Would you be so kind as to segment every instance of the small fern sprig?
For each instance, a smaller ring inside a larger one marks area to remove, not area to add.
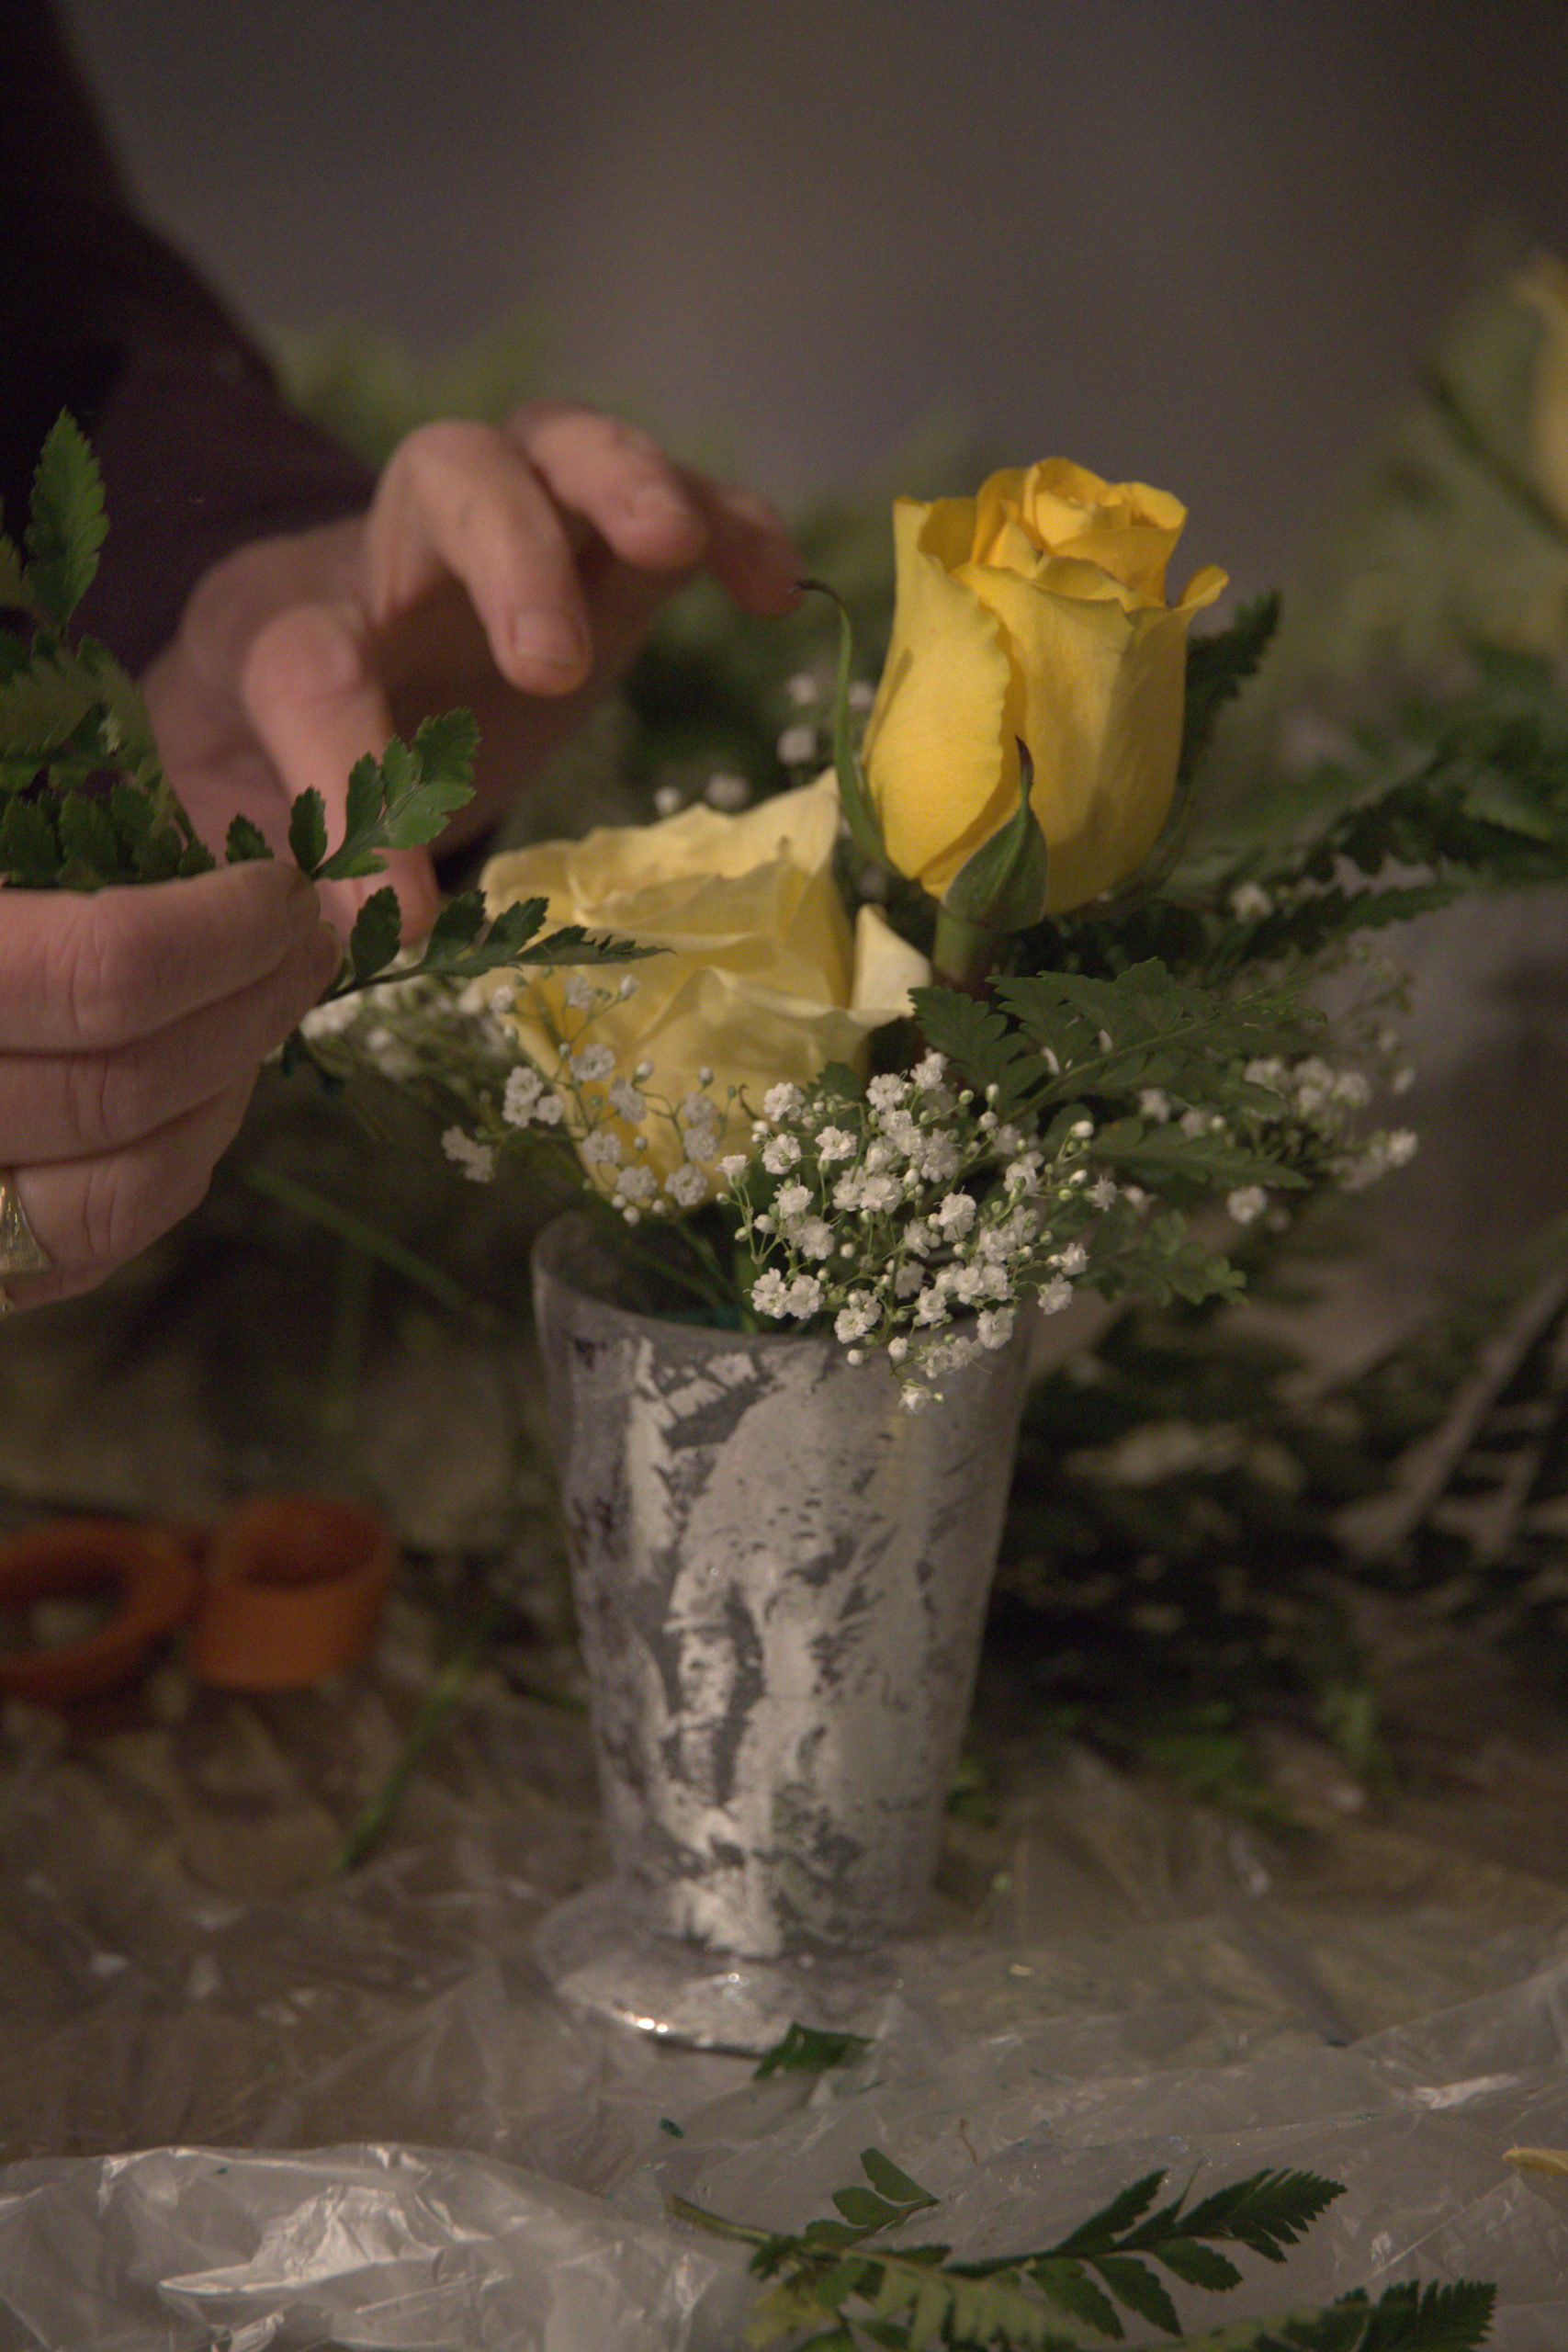
[[[797,2234],[735,2223],[678,2196],[670,2201],[676,2218],[751,2247],[750,2271],[772,2285],[755,2310],[746,2341],[759,2350],[791,2340],[804,2352],[916,2352],[936,2344],[956,2352],[1083,2352],[1090,2339],[1124,2340],[1128,2316],[1154,2326],[1187,2352],[1476,2352],[1489,2328],[1495,2291],[1485,2284],[1391,2288],[1374,2302],[1359,2292],[1325,2307],[1238,2323],[1214,2333],[1186,2336],[1160,2270],[1187,2286],[1222,2293],[1242,2283],[1226,2246],[1279,2264],[1342,2192],[1341,2185],[1301,2170],[1261,2170],[1189,2204],[1187,2191],[1160,2203],[1167,2175],[1155,2171],[1132,2183],[1066,2237],[1040,2251],[965,2263],[941,2242],[895,2247],[872,2243],[937,2206],[939,2200],[874,2146],[861,2154],[865,2180],[834,2193],[838,2217],[813,2220]]]

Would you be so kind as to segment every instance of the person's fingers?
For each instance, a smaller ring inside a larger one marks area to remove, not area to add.
[[[244,655],[238,682],[243,708],[279,778],[286,801],[314,788],[324,802],[329,851],[342,839],[349,775],[362,755],[382,756],[395,730],[384,691],[369,662],[365,616],[350,604],[300,604],[279,612],[256,632]],[[389,884],[400,898],[404,939],[421,937],[434,919],[439,900],[429,857],[421,850],[384,852],[385,870],[372,876],[321,886],[321,903],[330,919],[346,932],[366,898]]]
[[[315,1003],[338,965],[336,934],[319,922],[275,970],[222,1000],[101,1052],[0,1054],[0,1165],[17,1167],[110,1153],[164,1127],[254,1072]]]
[[[383,472],[367,523],[366,548],[371,617],[379,626],[416,603],[449,575],[460,582],[480,616],[498,668],[514,685],[540,695],[570,694],[587,676],[592,648],[571,544],[562,517],[539,475],[503,434],[485,424],[450,422],[420,428],[400,443]]]
[[[15,1304],[31,1305],[88,1286],[152,1242],[197,1206],[208,1190],[213,1167],[239,1130],[254,1082],[254,1071],[190,1111],[114,1153],[22,1167],[13,1178],[30,1228],[52,1262],[49,1274],[12,1280],[6,1286]]]
[[[745,608],[773,615],[789,609],[797,597],[802,561],[782,521],[765,500],[672,462],[646,433],[614,416],[564,402],[537,402],[513,412],[502,429],[527,458],[560,505],[585,519],[619,558],[637,568],[669,571],[705,567]]]
[[[763,616],[780,616],[799,603],[805,563],[774,508],[760,495],[694,474],[688,476],[694,498],[703,505],[709,525],[705,567],[741,608]]]
[[[520,453],[559,506],[584,519],[626,562],[653,571],[677,571],[696,566],[703,558],[708,537],[707,516],[682,470],[667,458],[649,434],[619,418],[580,405],[541,401],[512,412],[501,430]]]
[[[316,933],[320,911],[315,892],[291,865],[259,861],[164,884],[110,888],[93,894],[0,889],[0,1053],[67,1053],[114,1048],[276,973]]]

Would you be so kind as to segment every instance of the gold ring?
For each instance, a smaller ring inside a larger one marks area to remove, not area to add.
[[[51,1261],[28,1223],[20,1200],[15,1170],[0,1170],[0,1316],[11,1311],[16,1304],[6,1286],[11,1277],[50,1271]]]

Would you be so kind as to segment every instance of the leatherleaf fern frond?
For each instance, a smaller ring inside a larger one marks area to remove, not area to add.
[[[965,2262],[942,2242],[889,2245],[886,2240],[939,2202],[880,2149],[867,2148],[861,2156],[865,2179],[833,2195],[837,2216],[816,2219],[795,2234],[730,2222],[679,2197],[670,2201],[677,2218],[751,2247],[750,2270],[769,2286],[753,2312],[746,2341],[758,2350],[788,2344],[800,2352],[915,2352],[938,2344],[956,2352],[1083,2352],[1095,2344],[1151,2341],[1127,2330],[1149,2327],[1184,2352],[1477,2352],[1490,2325],[1495,2290],[1484,2284],[1391,2287],[1374,2301],[1359,2292],[1330,2304],[1186,2334],[1168,2285],[1218,2294],[1243,2283],[1234,2251],[1280,2265],[1343,2190],[1339,2184],[1300,2170],[1264,2169],[1190,2202],[1190,2191],[1164,2199],[1165,2173],[1142,2176],[1053,2245],[1029,2252]]]

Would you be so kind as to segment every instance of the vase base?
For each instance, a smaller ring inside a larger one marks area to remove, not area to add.
[[[533,1952],[558,1994],[571,2003],[660,2039],[692,2047],[757,2056],[775,2045],[795,2023],[818,2030],[874,2032],[877,2008],[898,1982],[891,1958],[878,1951],[754,1959],[657,1935],[646,1928],[636,1897],[611,1879],[558,1905],[535,1934]]]

